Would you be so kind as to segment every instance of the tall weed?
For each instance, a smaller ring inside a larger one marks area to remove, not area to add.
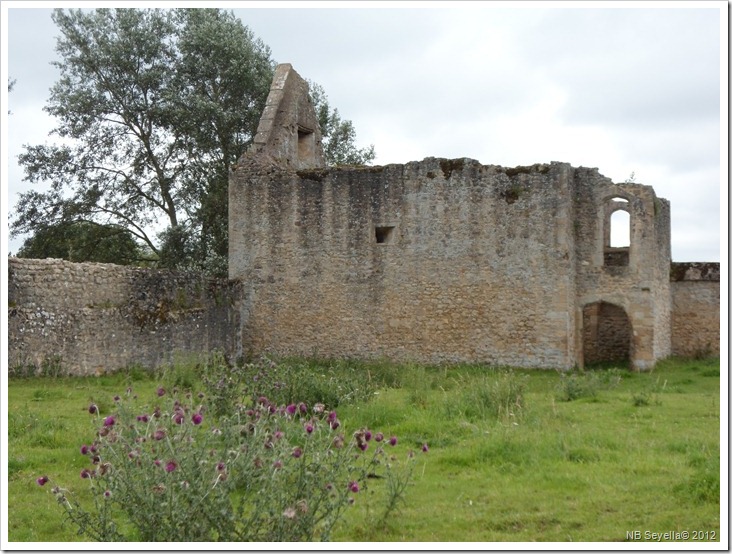
[[[516,373],[509,370],[482,376],[478,378],[465,379],[462,385],[463,391],[454,405],[448,405],[448,412],[457,412],[469,420],[483,420],[491,418],[501,418],[520,419],[523,415],[526,407],[525,400],[525,394],[529,375]]]
[[[387,452],[397,445],[397,439],[362,428],[347,438],[341,431],[337,413],[319,404],[277,404],[262,395],[253,401],[235,405],[232,413],[215,417],[208,408],[205,394],[186,392],[172,394],[160,386],[153,403],[141,404],[134,396],[116,397],[113,413],[102,416],[97,408],[88,410],[93,419],[94,439],[79,447],[88,464],[79,477],[87,484],[93,505],[84,505],[73,492],[44,475],[36,480],[41,487],[50,482],[54,496],[80,535],[95,541],[276,541],[329,540],[332,529],[359,491],[367,487],[367,478],[378,473],[385,479],[389,490],[386,514],[394,510],[411,480],[411,465],[394,467]]]
[[[622,381],[621,371],[614,368],[604,370],[582,371],[576,371],[564,372],[560,374],[560,380],[555,389],[555,396],[557,400],[567,402],[582,398],[589,398],[596,397],[599,391],[615,388]]]

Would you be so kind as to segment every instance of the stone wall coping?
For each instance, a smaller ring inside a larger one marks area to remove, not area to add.
[[[701,281],[720,282],[720,262],[671,262],[670,277],[671,282],[688,281]]]

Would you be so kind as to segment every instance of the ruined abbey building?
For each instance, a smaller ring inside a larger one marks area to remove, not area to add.
[[[670,242],[670,207],[650,186],[614,183],[594,170],[557,163],[511,168],[481,164],[471,159],[448,160],[431,158],[402,165],[356,168],[324,168],[321,144],[305,81],[287,64],[279,66],[253,148],[242,157],[229,182],[229,277],[242,282],[240,345],[246,353],[330,357],[382,358],[433,363],[464,361],[526,367],[569,368],[599,361],[630,360],[636,369],[646,369],[674,351]],[[611,218],[618,209],[630,214],[630,247],[610,247]],[[706,309],[718,312],[718,296]]]
[[[287,64],[278,66],[254,143],[231,172],[229,191],[229,280],[215,280],[199,275],[99,264],[76,264],[59,260],[9,259],[9,368],[59,366],[65,371],[87,374],[138,364],[154,366],[219,349],[232,358],[262,355],[373,359],[435,363],[470,362],[510,366],[566,369],[601,362],[628,362],[640,371],[669,355],[719,354],[719,263],[670,263],[670,206],[647,185],[614,183],[594,170],[557,162],[512,168],[482,164],[474,160],[428,158],[419,162],[379,167],[325,167],[320,130],[305,81]],[[619,211],[629,217],[630,246],[611,248],[611,228]]]

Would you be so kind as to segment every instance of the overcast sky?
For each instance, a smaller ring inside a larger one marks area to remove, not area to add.
[[[720,261],[720,246],[726,250],[727,214],[727,56],[727,1],[682,3],[658,2],[552,4],[480,2],[440,4],[398,3],[326,5],[269,3],[263,8],[244,3],[225,4],[269,47],[276,62],[292,63],[297,72],[323,86],[333,107],[354,123],[360,145],[374,144],[377,164],[403,163],[428,157],[473,158],[483,163],[510,166],[558,161],[595,168],[618,183],[634,174],[636,182],[653,186],[657,195],[671,200],[672,256],[675,261]],[[46,143],[54,123],[42,110],[58,74],[53,66],[56,29],[50,18],[52,4],[4,2],[3,75],[18,80],[1,113],[7,130],[7,165],[3,173],[3,203],[12,212],[19,191],[29,190],[16,160],[24,144]],[[14,253],[22,242],[14,239],[8,247]]]

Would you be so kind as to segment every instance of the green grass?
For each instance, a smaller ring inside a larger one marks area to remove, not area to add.
[[[346,379],[356,369],[369,378],[369,399],[341,403],[337,411],[347,430],[365,426],[399,436],[399,452],[417,451],[414,480],[397,512],[384,520],[378,500],[386,495],[381,481],[373,480],[362,492],[333,537],[339,541],[432,541],[439,542],[624,541],[629,531],[711,531],[720,540],[720,361],[669,359],[647,373],[614,372],[574,374],[572,383],[554,371],[499,370],[473,366],[442,368],[366,364],[298,362],[305,380],[310,371]],[[57,482],[81,488],[80,472],[86,459],[79,455],[79,445],[92,440],[87,407],[91,401],[109,411],[115,394],[152,394],[159,382],[139,371],[95,378],[22,378],[10,380],[8,415],[9,462],[8,467],[9,541],[79,541],[73,530],[64,524],[62,513],[49,491],[36,485],[35,478],[48,473]],[[195,385],[196,375],[189,368],[162,376],[169,384]],[[422,443],[429,443],[429,453],[420,453]]]

